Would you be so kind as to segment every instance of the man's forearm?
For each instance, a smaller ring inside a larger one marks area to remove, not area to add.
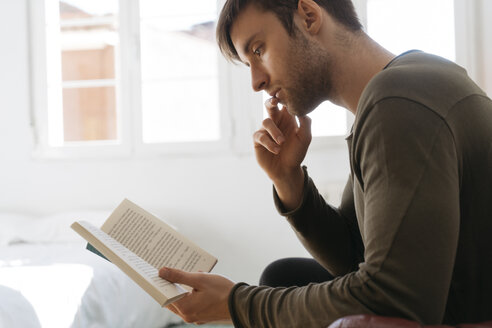
[[[283,206],[285,211],[290,211],[295,209],[301,204],[303,192],[304,178],[304,172],[300,166],[286,177],[284,179],[273,181],[274,186],[278,196]]]
[[[303,167],[303,186],[297,189],[302,190],[301,198],[293,210],[285,208],[276,190],[274,190],[274,199],[275,205],[280,214],[286,218],[293,228],[301,242],[316,260],[334,275],[342,275],[357,269],[358,265],[363,259],[363,247],[353,207],[352,186],[350,180],[346,187],[341,208],[337,209],[329,205],[318,192],[305,167]]]

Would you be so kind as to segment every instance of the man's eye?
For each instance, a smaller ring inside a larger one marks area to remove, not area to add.
[[[257,48],[253,51],[254,55],[259,56],[261,55],[261,48],[259,48],[261,47]]]

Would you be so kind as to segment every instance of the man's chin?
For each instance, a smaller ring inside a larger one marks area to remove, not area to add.
[[[295,107],[284,105],[284,107],[288,112],[290,114],[294,116],[301,116],[301,114],[297,111],[296,111]]]
[[[309,108],[297,106],[284,106],[286,107],[288,112],[292,115],[298,116],[298,117],[307,115],[308,114],[313,111],[316,107],[312,108],[309,107]]]

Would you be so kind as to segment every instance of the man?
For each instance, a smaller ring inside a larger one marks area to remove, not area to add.
[[[375,314],[408,318],[427,324],[474,322],[492,318],[492,102],[467,76],[465,71],[456,65],[438,57],[415,51],[395,56],[370,39],[362,30],[349,0],[228,0],[223,9],[218,26],[218,42],[225,56],[250,66],[254,91],[266,90],[272,97],[266,104],[269,116],[254,136],[254,146],[258,162],[273,182],[275,202],[281,214],[286,217],[305,246],[320,265],[336,278],[330,281],[295,287],[273,287],[236,284],[221,276],[201,273],[191,274],[164,268],[160,272],[161,277],[194,287],[194,292],[168,307],[187,321],[201,323],[213,320],[231,319],[237,327],[325,327],[338,318],[349,314]],[[326,99],[345,107],[356,116],[348,141],[351,169],[351,175],[339,209],[327,205],[319,194],[302,163],[311,139],[310,120],[306,115]],[[311,274],[300,267],[301,274]]]

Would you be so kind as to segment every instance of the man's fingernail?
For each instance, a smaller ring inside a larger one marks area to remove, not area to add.
[[[283,136],[279,136],[277,139],[278,143],[281,144],[285,141],[285,138]]]

